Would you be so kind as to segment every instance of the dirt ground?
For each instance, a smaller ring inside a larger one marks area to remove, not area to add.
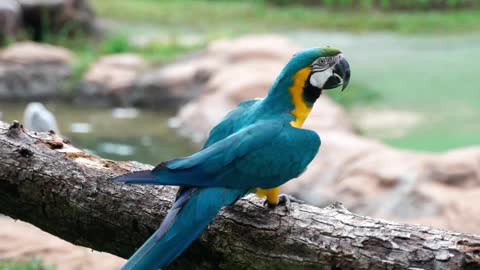
[[[125,260],[107,253],[96,252],[84,247],[76,246],[50,234],[45,232],[30,224],[20,221],[15,221],[10,218],[2,216],[0,219],[0,260],[27,261],[34,259],[40,259],[46,266],[53,266],[58,270],[85,270],[89,269],[118,270],[123,264]]]

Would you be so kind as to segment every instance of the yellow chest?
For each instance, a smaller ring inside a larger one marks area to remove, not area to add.
[[[307,67],[300,70],[294,75],[293,80],[293,85],[289,89],[289,90],[294,108],[291,112],[295,119],[290,122],[291,126],[298,128],[302,127],[306,119],[311,111],[311,107],[307,106],[303,98],[303,93],[305,84],[311,71],[310,67]]]

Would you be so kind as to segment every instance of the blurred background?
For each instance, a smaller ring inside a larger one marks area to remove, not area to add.
[[[301,48],[328,45],[339,48],[349,60],[353,74],[350,86],[345,92],[331,91],[321,98],[306,125],[322,136],[322,150],[306,174],[285,186],[285,191],[318,206],[341,200],[353,212],[404,222],[420,223],[463,232],[480,233],[480,148],[480,89],[477,82],[480,66],[480,0],[206,0],[0,0],[0,121],[9,122],[18,119],[28,128],[40,131],[55,130],[81,149],[114,160],[134,160],[151,164],[190,154],[199,149],[208,132],[223,115],[244,99],[264,96],[275,77],[291,56]],[[0,269],[117,269],[123,261],[110,255],[95,253],[69,245],[31,226],[0,217]]]

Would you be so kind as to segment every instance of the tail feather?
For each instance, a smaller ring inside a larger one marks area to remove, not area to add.
[[[113,181],[116,182],[130,184],[152,184],[157,182],[155,175],[151,172],[153,171],[138,171],[122,175],[114,178]]]
[[[179,212],[185,203],[187,202],[194,190],[195,189],[189,189],[183,193],[177,200],[165,217],[160,226],[157,230],[135,253],[128,261],[126,265],[123,266],[122,270],[132,269],[149,269],[144,266],[148,261],[148,255],[153,252],[155,248],[159,242],[168,231],[174,222]],[[159,259],[157,263],[161,264],[162,263]],[[169,258],[173,255],[168,255],[167,258]]]
[[[224,205],[228,205],[233,203],[246,193],[244,190],[220,188],[202,188],[200,189],[192,188],[183,192],[165,218],[160,227],[137,251],[128,261],[122,270],[156,270],[167,266],[189,246],[201,233],[213,219]]]
[[[210,176],[198,168],[193,168],[182,170],[183,169],[177,170],[168,168],[166,163],[162,163],[152,170],[131,172],[114,178],[113,181],[116,182],[128,184],[153,185],[165,185],[188,186],[206,186],[212,182]]]

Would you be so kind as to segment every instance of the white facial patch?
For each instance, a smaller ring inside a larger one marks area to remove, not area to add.
[[[310,84],[315,87],[322,89],[327,80],[334,74],[333,72],[334,66],[327,68],[326,70],[313,73],[310,78]]]

